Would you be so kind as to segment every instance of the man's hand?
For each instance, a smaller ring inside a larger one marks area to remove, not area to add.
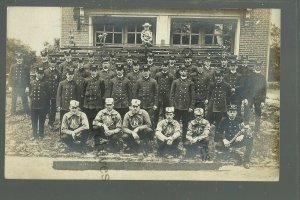
[[[102,124],[102,126],[104,129],[105,133],[109,131],[108,127],[104,124]]]
[[[189,108],[188,112],[192,112],[194,110],[191,108]]]
[[[225,147],[229,147],[230,146],[230,142],[226,139],[223,139],[223,142]]]
[[[74,141],[76,136],[76,135],[74,131],[71,131],[71,134]]]
[[[196,137],[192,139],[191,142],[193,144],[197,142],[198,140],[198,138]]]
[[[157,110],[157,106],[153,106],[153,110]]]
[[[237,137],[235,141],[237,142],[241,142],[243,140],[244,136],[245,135],[241,135]]]
[[[29,93],[29,87],[26,87],[25,92],[25,93]]]
[[[9,89],[9,92],[12,92],[12,87],[7,88]]]
[[[234,93],[235,93],[235,88],[231,88],[231,92]]]
[[[167,140],[167,145],[172,145],[173,141],[173,140],[174,139],[169,137]]]
[[[140,138],[137,133],[133,131],[132,134],[132,135],[135,140],[139,140]]]
[[[105,132],[105,135],[108,136],[113,135],[113,131],[111,130],[109,130]]]
[[[206,99],[204,102],[204,104],[208,104],[208,100]]]

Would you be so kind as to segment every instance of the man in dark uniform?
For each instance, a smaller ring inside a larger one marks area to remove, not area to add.
[[[63,116],[60,134],[61,141],[65,143],[69,148],[71,150],[78,151],[82,153],[86,153],[87,149],[86,140],[87,142],[88,137],[89,125],[87,117],[85,113],[81,111],[80,110],[79,106],[79,102],[75,100],[71,100],[69,104],[70,105],[69,107],[70,111],[64,114]]]
[[[132,99],[131,103],[132,109],[128,112],[125,115],[122,126],[123,132],[122,138],[124,142],[124,151],[128,148],[139,150],[143,151],[144,155],[146,155],[148,148],[153,140],[154,140],[154,134],[152,129],[151,128],[151,123],[149,115],[145,110],[140,108],[141,102],[140,100],[136,99]]]
[[[143,78],[139,79],[136,84],[136,92],[134,93],[134,97],[140,100],[141,100],[141,108],[147,111],[150,117],[152,123],[154,120],[154,112],[157,108],[158,102],[158,88],[156,80],[150,77],[150,70],[148,65],[144,65],[142,69],[143,71]],[[156,125],[157,124],[152,125],[155,127]]]
[[[191,80],[194,82],[195,86],[195,108],[201,108],[204,110],[204,114],[206,111],[206,107],[208,103],[208,87],[210,83],[210,78],[209,76],[204,70],[203,62],[199,60],[197,63],[197,68],[195,73],[191,74]]]
[[[186,145],[187,149],[187,153],[189,154],[193,153],[200,154],[202,160],[208,160],[209,158],[208,152],[209,138],[208,138],[210,131],[210,124],[208,120],[204,119],[204,110],[201,108],[196,108],[195,107],[194,112],[195,119],[190,121],[188,127],[187,135],[186,136],[187,140]]]
[[[172,105],[175,109],[175,118],[179,123],[181,119],[182,121],[182,136],[183,141],[185,141],[189,118],[189,112],[193,112],[192,111],[194,107],[194,97],[195,93],[194,84],[187,76],[187,69],[185,65],[181,65],[179,73],[180,73],[180,78],[177,79],[173,81],[171,88],[170,99],[171,107]]]
[[[122,119],[129,110],[129,105],[132,98],[132,90],[130,80],[125,77],[124,76],[124,68],[122,64],[120,63],[116,63],[116,77],[113,78],[110,82],[110,87],[109,85],[110,91],[109,96],[114,99],[114,109],[121,115]]]
[[[169,69],[170,73],[174,76],[172,77],[178,78],[180,77],[176,77],[177,72],[178,70],[178,66],[174,64],[176,64],[176,60],[174,55],[171,55],[168,61],[169,65]]]
[[[157,125],[155,134],[157,139],[158,149],[158,154],[161,156],[165,154],[167,155],[169,153],[179,155],[180,151],[178,146],[179,146],[180,141],[181,131],[179,122],[173,119],[174,117],[174,107],[166,107],[165,109],[165,113],[166,119],[161,120]]]
[[[160,67],[154,64],[154,54],[150,52],[150,53],[147,54],[147,64],[150,69],[150,74],[151,78],[155,78],[155,75],[160,71]]]
[[[196,66],[192,64],[192,57],[190,56],[185,56],[184,64],[185,64],[188,70],[188,78],[190,78],[191,74],[196,73],[197,71]]]
[[[79,90],[77,85],[75,81],[74,80],[74,69],[69,67],[66,73],[66,79],[60,82],[57,91],[57,95],[56,100],[57,110],[60,111],[60,119],[61,121],[65,113],[67,113],[69,110],[69,102],[72,100],[78,100],[79,98]]]
[[[259,132],[260,130],[261,110],[261,109],[264,105],[266,97],[266,93],[267,87],[266,78],[261,72],[262,63],[260,62],[256,62],[254,68],[254,73],[250,74],[248,77],[246,84],[247,84],[245,90],[245,122],[249,124],[249,119],[250,111],[254,104],[255,116],[255,132]]]
[[[116,58],[115,53],[116,52],[111,52],[110,55],[109,59],[110,65],[111,66],[110,69],[111,71],[115,72],[116,68],[116,63],[118,59]]]
[[[115,72],[111,70],[111,66],[109,62],[108,58],[104,57],[103,60],[102,65],[102,69],[99,73],[99,77],[104,81],[105,89],[103,99],[103,104],[106,97],[110,97],[109,96],[110,87],[109,89],[111,79],[115,77]]]
[[[208,93],[208,98],[209,102],[208,109],[208,114],[207,118],[210,122],[214,124],[216,128],[215,137],[215,141],[219,141],[221,139],[220,135],[218,131],[219,124],[223,116],[224,117],[225,116],[227,111],[227,107],[230,103],[231,93],[231,88],[229,84],[225,82],[224,81],[223,72],[221,71],[215,71],[215,81],[210,83]]]
[[[31,140],[39,139],[43,139],[44,135],[44,126],[48,107],[49,97],[49,85],[44,76],[44,71],[43,67],[38,67],[36,70],[36,75],[35,79],[30,82],[29,92],[31,101],[30,100],[31,115],[32,127],[32,131],[33,131]]]
[[[138,60],[134,60],[133,64],[132,71],[127,74],[127,78],[130,80],[132,87],[132,95],[136,90],[136,84],[137,80],[141,79],[143,76],[142,71],[141,73],[140,68],[139,62]]]
[[[72,57],[71,50],[68,50],[64,52],[65,61],[64,62],[60,64],[59,69],[59,70],[61,74],[62,79],[63,81],[66,77],[66,74],[68,70],[68,69],[72,68],[73,69],[77,68],[76,67],[75,63],[72,61]]]
[[[83,57],[79,57],[77,67],[74,72],[74,79],[78,87],[79,91],[79,104],[81,109],[83,108],[84,92],[84,83],[85,79],[89,77],[90,75],[90,74],[87,69],[84,68]]]
[[[105,108],[98,113],[93,121],[93,127],[95,134],[94,138],[95,146],[96,150],[99,151],[104,150],[104,147],[99,145],[102,144],[100,143],[105,144],[105,140],[115,149],[120,150],[124,147],[122,147],[122,142],[121,138],[122,134],[122,119],[119,113],[114,109],[113,110],[114,104],[114,100],[111,98],[106,98],[105,101]]]
[[[104,81],[99,77],[98,72],[98,66],[95,64],[90,66],[90,70],[91,76],[85,79],[84,83],[83,96],[84,96],[83,105],[84,112],[86,113],[89,123],[91,131],[91,133],[93,128],[92,123],[93,121],[98,112],[105,106],[103,106],[104,92],[105,87],[104,85]]]
[[[88,57],[88,63],[86,63],[84,68],[87,70],[90,70],[91,66],[92,65],[96,64],[95,61],[94,52],[89,52],[87,53]]]
[[[159,119],[159,115],[162,114],[162,116],[165,116],[165,108],[170,106],[170,92],[172,83],[175,78],[170,74],[169,70],[168,61],[166,60],[163,62],[162,71],[157,73],[155,78],[157,82],[158,88],[158,107],[155,113],[153,124],[155,125],[157,124]]]
[[[55,57],[51,57],[53,58],[50,58],[50,67],[46,69],[45,70],[45,78],[47,81],[49,85],[49,90],[47,91],[49,94],[49,102],[48,106],[49,108],[48,112],[49,120],[48,124],[51,130],[52,128],[53,130],[53,125],[55,121],[56,111],[56,103],[57,91],[59,83],[61,80],[60,74],[58,69],[57,68],[56,58]]]
[[[210,78],[212,82],[213,80],[214,70],[211,66],[211,57],[209,53],[205,58],[204,61],[204,70],[208,75]]]
[[[223,73],[226,74],[229,72],[228,65],[228,61],[226,52],[222,52],[221,54],[220,65],[221,63],[220,69],[225,72]]]
[[[16,105],[18,96],[20,96],[22,101],[23,109],[25,114],[27,115],[31,114],[29,112],[28,100],[27,95],[29,91],[30,77],[30,69],[28,65],[27,67],[23,61],[23,56],[21,53],[17,53],[16,56],[16,63],[12,65],[10,70],[9,77],[9,89],[12,93],[12,98],[11,113],[13,116],[16,112]]]
[[[231,89],[231,96],[230,103],[238,106],[237,107],[238,116],[241,116],[241,104],[243,99],[244,93],[244,80],[241,74],[237,72],[237,63],[235,59],[230,61],[229,69],[230,71],[226,74],[224,76],[224,81],[228,83],[230,85]]]
[[[244,160],[243,164],[246,169],[250,169],[250,157],[253,145],[253,139],[252,134],[248,125],[245,126],[242,119],[241,118],[237,116],[237,106],[235,105],[230,105],[227,114],[228,116],[222,119],[219,130],[221,134],[222,138],[221,142],[216,146],[216,149],[224,151],[228,153],[232,153],[233,155],[237,156],[237,160],[236,165],[238,165],[242,164],[242,160],[240,156],[237,152],[233,151],[236,149],[244,146],[246,147],[244,153]]]
[[[134,62],[131,54],[128,54],[126,59],[126,63],[124,67],[124,75],[126,76],[133,71],[133,68]]]
[[[43,69],[48,69],[50,66],[48,55],[47,51],[41,51],[40,54],[41,54],[41,58],[42,62],[40,66],[41,67],[45,68]]]

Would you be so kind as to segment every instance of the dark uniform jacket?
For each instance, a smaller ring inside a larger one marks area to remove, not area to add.
[[[57,91],[56,103],[57,107],[61,107],[62,110],[69,110],[70,99],[71,100],[78,100],[79,98],[79,91],[77,86],[74,80],[69,81],[65,79],[66,80],[61,81],[59,84]]]
[[[175,77],[168,72],[166,73],[158,72],[156,75],[155,79],[156,79],[158,86],[158,101],[163,101],[161,100],[165,99],[169,101],[170,97],[170,92],[172,83]]]
[[[90,77],[85,80],[84,89],[84,103],[83,107],[85,108],[92,109],[98,109],[103,108],[103,102],[104,90],[105,86],[104,85],[104,81],[98,76],[94,77]]]
[[[153,78],[155,78],[156,74],[160,71],[160,67],[153,64],[150,66],[150,76]]]
[[[83,68],[84,69],[79,69],[77,68],[74,73],[74,79],[79,89],[79,94],[80,98],[84,98],[84,85],[85,79],[89,77],[90,75],[90,74],[87,70]]]
[[[127,77],[130,81],[132,86],[132,92],[134,93],[136,90],[136,88],[135,88],[137,80],[142,78],[143,77],[141,72],[140,71],[136,72],[133,71],[129,73],[128,72]]]
[[[267,85],[265,76],[259,73],[251,73],[247,79],[245,93],[245,98],[249,100],[250,99],[254,99],[258,101],[264,102],[266,97],[266,89]]]
[[[60,81],[61,81],[61,77],[59,72],[60,71],[55,68],[51,69],[52,68],[47,68],[44,73],[45,78],[47,81],[49,85],[49,90],[48,92],[51,99],[55,99],[56,98],[58,86]]]
[[[104,81],[105,89],[103,99],[109,97],[110,87],[109,89],[111,79],[115,77],[115,72],[113,72],[109,70],[107,71],[101,70],[99,73],[99,78],[103,80]]]
[[[171,87],[170,100],[171,106],[175,107],[175,109],[182,110],[188,110],[189,108],[193,108],[195,103],[194,101],[195,97],[194,99],[195,94],[194,83],[189,79],[188,78],[184,79],[179,78],[179,79],[174,80]]]
[[[128,108],[129,106],[129,102],[131,102],[132,96],[132,90],[130,81],[125,77],[124,76],[121,78],[117,77],[113,78],[110,82],[110,87],[109,85],[110,91],[110,97],[114,99],[114,107],[117,108]]]
[[[202,73],[196,72],[191,75],[191,80],[194,82],[195,86],[195,101],[205,101],[208,97],[208,89],[210,82],[210,78],[208,74],[204,72]]]
[[[235,88],[235,93],[232,93],[232,97],[236,99],[236,98],[241,99],[242,99],[244,94],[243,95],[244,85],[244,80],[241,74],[236,72],[237,73],[233,73],[229,72],[228,73],[224,75],[224,81],[228,83],[229,84],[231,88]]]
[[[243,122],[242,118],[238,117],[237,116],[234,120],[230,120],[228,116],[224,118],[223,118],[220,123],[219,128],[220,133],[222,134],[222,138],[225,139],[227,139],[229,141],[243,128]]]
[[[66,78],[67,70],[71,68],[76,69],[76,67],[77,67],[75,63],[71,61],[69,62],[64,61],[64,62],[59,65],[59,70],[61,74],[62,80],[64,80]]]
[[[210,83],[209,88],[208,98],[209,100],[209,108],[210,108],[212,112],[227,112],[227,106],[229,105],[231,96],[231,89],[229,84],[223,81],[220,83]]]
[[[30,71],[29,67],[25,66],[23,62],[22,64],[16,64],[12,65],[9,76],[9,85],[12,87],[18,87],[22,88],[29,87],[30,81]]]
[[[141,108],[145,109],[150,108],[151,108],[158,105],[158,89],[156,80],[150,77],[147,79],[143,78],[139,79],[136,84],[136,91],[134,97],[140,100],[141,100]]]
[[[45,77],[39,80],[36,79],[31,81],[30,84],[29,90],[29,94],[31,101],[31,109],[45,109],[47,108],[50,96],[49,95],[49,84],[45,78]]]

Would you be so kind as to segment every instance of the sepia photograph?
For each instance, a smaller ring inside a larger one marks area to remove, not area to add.
[[[247,181],[278,182],[280,166],[280,78],[281,10],[268,8],[228,8],[224,9],[192,8],[151,8],[79,7],[27,7],[7,6],[5,137],[5,179],[72,180],[169,180],[200,181]]]

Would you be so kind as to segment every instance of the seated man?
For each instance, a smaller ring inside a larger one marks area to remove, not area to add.
[[[99,144],[103,144],[107,142],[113,146],[114,147],[120,147],[119,142],[121,136],[121,132],[122,120],[120,115],[114,108],[113,110],[114,105],[114,101],[113,98],[106,98],[105,101],[105,108],[98,113],[93,121],[93,127],[95,135],[94,136],[95,147],[97,151],[105,150],[103,149],[105,148]]]
[[[195,110],[194,108],[194,113],[195,119],[190,121],[188,126],[187,137],[186,135],[187,140],[186,145],[187,149],[187,153],[191,154],[192,153],[196,153],[196,154],[200,153],[202,160],[207,160],[209,159],[208,150],[209,141],[208,136],[210,132],[210,124],[208,120],[204,119],[204,110],[201,108],[196,108]]]
[[[236,165],[242,164],[242,160],[239,154],[240,153],[237,153],[236,149],[242,147],[246,147],[244,153],[244,162],[243,164],[246,169],[250,169],[250,155],[252,150],[253,142],[252,134],[248,125],[246,126],[244,125],[243,120],[239,117],[237,117],[237,106],[235,105],[230,105],[228,109],[227,115],[229,115],[227,117],[222,119],[220,123],[220,133],[222,134],[223,138],[223,143],[221,143],[215,147],[219,150],[225,151],[225,153],[230,153],[237,156],[237,160]]]
[[[158,150],[159,155],[163,156],[162,155],[170,153],[174,155],[175,151],[178,156],[179,152],[178,146],[180,141],[181,131],[179,122],[178,122],[172,118],[174,118],[174,107],[166,107],[166,114],[165,112],[166,119],[161,120],[158,124],[157,126],[155,135],[157,136]]]
[[[61,129],[61,140],[72,150],[74,150],[84,152],[87,150],[86,147],[86,143],[88,136],[89,125],[88,120],[86,114],[80,111],[79,108],[79,102],[75,100],[71,100],[70,103],[70,108],[69,106],[70,111],[63,115]]]
[[[153,131],[150,127],[151,127],[151,123],[149,115],[146,110],[140,109],[140,107],[141,101],[137,99],[132,99],[131,103],[132,107],[130,111],[126,113],[124,118],[122,127],[124,132],[122,137],[124,141],[124,149],[125,151],[126,147],[133,148],[139,148],[143,151],[144,155],[145,155],[148,148],[150,144],[151,143],[149,142],[154,140],[154,136]]]

